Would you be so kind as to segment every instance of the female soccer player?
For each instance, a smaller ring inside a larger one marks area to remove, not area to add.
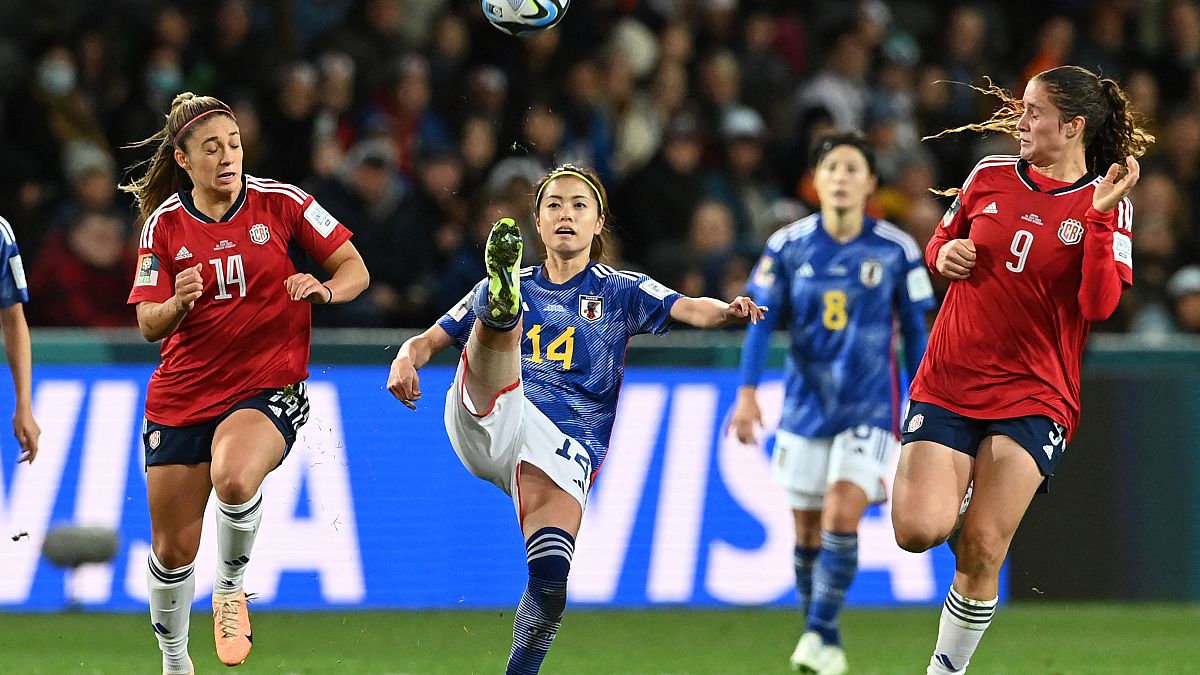
[[[144,223],[130,303],[135,303],[140,330],[148,341],[162,340],[162,361],[148,384],[143,435],[153,542],[147,577],[152,623],[163,653],[164,673],[188,673],[193,669],[187,650],[189,614],[194,594],[193,562],[199,547],[204,509],[214,487],[217,495],[218,572],[213,597],[214,629],[218,658],[228,666],[242,663],[251,649],[251,632],[242,580],[262,514],[260,486],[265,476],[283,461],[309,411],[305,387],[311,330],[311,305],[350,301],[368,286],[368,273],[345,228],[308,195],[294,186],[242,174],[243,149],[236,118],[224,102],[188,92],[175,96],[163,130],[138,145],[158,144],[143,176],[123,188],[136,196]],[[298,273],[287,252],[294,242],[333,275],[324,285],[310,274]]]
[[[730,423],[741,442],[753,443],[762,418],[756,395],[772,330],[783,320],[791,338],[785,373],[786,394],[772,462],[774,476],[788,491],[797,535],[794,556],[798,594],[808,625],[791,657],[792,668],[824,675],[845,673],[848,667],[838,627],[838,616],[857,569],[858,525],[868,505],[886,499],[883,478],[899,446],[899,376],[893,326],[899,320],[910,374],[924,352],[927,333],[925,312],[933,306],[932,288],[917,243],[899,228],[864,215],[865,204],[876,185],[874,154],[864,137],[846,133],[819,138],[813,156],[814,180],[821,211],[779,230],[769,240],[748,284],[754,301],[777,308],[768,318],[748,328],[742,358],[742,382]]]
[[[955,543],[956,574],[943,608],[937,642],[927,673],[963,673],[995,611],[999,572],[1011,540],[1033,495],[1054,471],[1079,420],[1080,361],[1091,322],[1106,319],[1116,308],[1122,289],[1132,284],[1132,206],[1126,196],[1140,176],[1137,159],[1153,140],[1137,123],[1131,106],[1118,84],[1079,67],[1065,65],[1037,74],[1019,102],[992,85],[982,91],[998,96],[1004,105],[985,122],[951,130],[1000,131],[1020,139],[1020,155],[984,157],[967,178],[926,249],[927,266],[952,282],[913,385],[894,488],[892,519],[898,544],[917,553],[942,543],[954,530],[964,502],[968,502]]]
[[[4,218],[0,217],[0,331],[3,335],[4,349],[14,387],[15,408],[12,420],[13,433],[22,451],[17,461],[33,463],[38,451],[38,443],[41,431],[33,415],[32,404],[31,340],[23,306],[29,299],[26,279],[20,254],[12,227]]]
[[[742,296],[728,304],[714,299],[685,297],[643,275],[619,271],[600,263],[605,249],[604,229],[610,202],[595,170],[565,165],[547,174],[536,186],[532,211],[547,256],[543,265],[519,270],[523,243],[517,223],[506,217],[495,224],[484,250],[488,277],[427,331],[405,342],[391,366],[387,389],[398,399],[413,408],[421,395],[417,370],[447,346],[457,343],[464,351],[444,409],[447,432],[460,461],[475,475],[493,483],[512,496],[526,543],[529,579],[514,620],[514,640],[507,668],[509,675],[537,672],[560,626],[573,550],[588,492],[607,451],[614,420],[627,342],[636,333],[665,333],[673,320],[708,329],[759,320],[767,309]]]

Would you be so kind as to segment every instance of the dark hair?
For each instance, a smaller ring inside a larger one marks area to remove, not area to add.
[[[230,107],[220,100],[210,96],[198,96],[189,91],[177,95],[173,100],[163,128],[152,136],[125,147],[136,148],[158,144],[153,156],[132,166],[130,170],[147,164],[144,174],[130,183],[120,185],[119,189],[134,195],[141,218],[145,220],[172,194],[184,188],[190,181],[186,172],[174,160],[173,154],[176,148],[186,152],[185,144],[195,131],[189,124],[203,115],[220,114],[235,119]]]
[[[593,168],[566,163],[557,167],[541,178],[533,187],[532,209],[535,222],[538,216],[543,189],[551,181],[563,176],[583,176],[585,181],[596,193],[600,210],[599,217],[605,217],[607,222],[610,211],[610,205],[607,191],[597,172]],[[608,227],[606,222],[606,227],[597,235],[593,238],[589,254],[590,260],[604,263],[608,240]]]
[[[863,134],[856,132],[836,132],[823,135],[814,142],[810,155],[810,166],[815,169],[823,158],[839,146],[848,146],[858,150],[864,157],[871,175],[876,175],[876,161],[873,149]]]
[[[1127,156],[1141,156],[1156,138],[1139,125],[1138,115],[1118,83],[1078,66],[1066,65],[1044,71],[1032,78],[1045,85],[1049,99],[1060,111],[1061,123],[1081,116],[1085,120],[1084,139],[1086,167],[1091,171],[1103,175],[1111,164],[1122,164]],[[966,85],[977,91],[1000,99],[1001,105],[988,120],[942,131],[923,140],[941,137],[946,134],[969,130],[979,132],[996,131],[1015,137],[1019,136],[1017,125],[1024,110],[1023,103],[985,77],[986,87]],[[943,194],[954,194],[958,190],[948,190]]]

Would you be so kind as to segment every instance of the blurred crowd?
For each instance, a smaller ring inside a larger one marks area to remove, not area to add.
[[[183,89],[218,96],[231,104],[242,130],[246,172],[300,185],[351,229],[372,273],[372,288],[356,303],[313,312],[319,326],[426,326],[483,276],[481,245],[494,219],[511,214],[531,229],[530,184],[565,160],[595,166],[610,189],[615,266],[644,271],[685,293],[731,298],[739,292],[769,233],[816,208],[807,165],[811,139],[834,128],[866,132],[877,153],[879,185],[868,212],[900,225],[924,245],[947,204],[928,189],[957,186],[983,154],[1016,152],[1012,138],[963,134],[922,142],[922,136],[988,117],[995,102],[958,83],[982,83],[985,76],[1018,95],[1031,75],[1059,64],[1075,63],[1119,80],[1158,139],[1145,160],[1135,195],[1135,287],[1101,330],[1156,335],[1200,331],[1200,4],[1195,0],[1047,0],[1043,2],[874,0],[575,0],[558,29],[518,40],[487,26],[477,0],[51,0],[0,4],[0,212],[14,226],[28,271],[34,325],[91,326],[135,325],[127,306],[138,223],[128,198],[115,187],[148,152],[127,147],[161,129],[171,97]]]

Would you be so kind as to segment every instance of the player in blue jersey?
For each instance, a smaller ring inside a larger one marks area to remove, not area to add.
[[[13,382],[16,403],[13,418],[13,433],[21,448],[20,462],[33,462],[38,452],[38,441],[41,431],[33,415],[32,405],[31,344],[30,335],[22,305],[29,300],[27,285],[22,262],[12,226],[0,216],[0,324],[6,356]]]
[[[532,213],[547,254],[543,264],[519,270],[522,248],[519,228],[510,218],[501,219],[492,229],[484,255],[489,276],[433,326],[404,344],[392,364],[387,389],[414,410],[421,393],[417,371],[443,349],[455,343],[464,351],[445,406],[445,426],[459,460],[475,475],[493,483],[512,496],[526,543],[529,579],[514,620],[514,638],[506,673],[536,674],[560,626],[573,550],[588,492],[607,451],[614,420],[628,340],[638,333],[664,334],[674,321],[706,329],[758,321],[767,310],[744,296],[729,302],[684,296],[641,274],[619,271],[602,264],[609,201],[605,189],[594,170],[564,164],[544,177],[536,186]]]
[[[813,155],[814,183],[820,202],[820,212],[782,228],[771,237],[748,283],[754,301],[777,308],[769,317],[748,329],[742,359],[742,382],[730,423],[741,442],[752,443],[762,418],[756,395],[771,332],[777,327],[788,330],[790,342],[785,371],[786,394],[772,461],[773,477],[787,489],[794,516],[796,543],[794,554],[798,594],[808,624],[791,657],[792,668],[821,675],[845,673],[848,667],[838,628],[838,616],[857,569],[858,525],[868,505],[886,500],[884,475],[898,446],[900,392],[895,327],[899,323],[909,373],[914,372],[925,350],[927,334],[925,314],[935,303],[919,246],[897,226],[865,216],[865,204],[876,185],[873,151],[860,134],[837,134],[820,139]]]

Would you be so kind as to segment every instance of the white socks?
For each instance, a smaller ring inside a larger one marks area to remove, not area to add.
[[[260,491],[244,504],[230,505],[219,500],[216,518],[217,524],[218,557],[217,576],[213,591],[219,593],[227,593],[234,592],[241,588],[246,564],[250,561],[250,555],[262,517],[262,496]]]
[[[952,586],[942,609],[936,648],[927,671],[927,675],[944,675],[948,673],[958,675],[966,672],[967,666],[994,614],[998,598],[987,601],[976,600],[963,597]]]
[[[148,560],[147,581],[151,619],[163,656],[163,673],[190,673],[190,668],[187,650],[191,607],[195,594],[195,580],[192,563],[178,569],[166,569],[151,550]]]

